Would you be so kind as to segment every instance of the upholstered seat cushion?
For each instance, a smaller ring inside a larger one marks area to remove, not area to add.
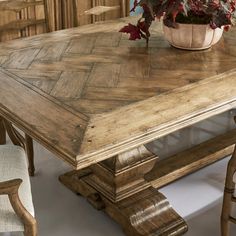
[[[14,179],[19,178],[23,180],[23,182],[20,187],[19,192],[19,196],[25,208],[34,216],[34,210],[32,200],[31,190],[29,177],[28,172],[28,168],[26,155],[24,150],[20,147],[12,145],[0,145],[0,182]],[[0,232],[6,232],[23,231],[24,228],[22,223],[16,215],[11,205],[7,195],[0,195]]]

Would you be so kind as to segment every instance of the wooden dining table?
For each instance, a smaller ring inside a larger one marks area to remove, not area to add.
[[[222,40],[210,49],[202,51],[188,51],[176,49],[170,46],[163,36],[160,22],[154,23],[151,29],[151,36],[148,47],[145,40],[133,41],[128,40],[128,35],[119,33],[119,29],[129,22],[136,22],[136,16],[89,25],[7,42],[0,45],[0,116],[30,136],[71,166],[73,171],[60,176],[60,181],[69,188],[85,197],[96,209],[105,211],[108,215],[120,224],[126,235],[139,236],[151,236],[183,235],[187,230],[187,224],[171,206],[165,196],[159,192],[159,188],[220,159],[232,153],[236,133],[235,129],[215,137],[191,148],[178,153],[168,158],[162,159],[150,150],[146,144],[173,132],[234,108],[236,104],[236,31],[233,27],[229,32],[225,32]],[[0,123],[1,133],[5,132]]]

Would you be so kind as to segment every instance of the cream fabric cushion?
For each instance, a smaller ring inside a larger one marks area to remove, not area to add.
[[[34,210],[32,200],[31,190],[29,177],[28,172],[28,168],[26,154],[23,148],[12,145],[0,145],[0,182],[14,179],[19,178],[23,180],[23,182],[20,187],[19,192],[19,196],[25,208],[34,216]],[[24,227],[22,223],[17,216],[13,210],[7,195],[0,195],[0,232],[6,232],[23,231]]]

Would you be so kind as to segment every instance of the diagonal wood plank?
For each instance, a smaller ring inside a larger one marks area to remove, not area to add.
[[[117,87],[119,81],[121,66],[120,64],[100,63],[96,63],[93,68],[89,79],[88,86],[95,87]]]
[[[94,44],[96,41],[96,39],[97,35],[92,35],[90,36],[83,36],[76,40],[71,40],[69,47],[67,48],[67,52],[72,53],[89,54],[90,54],[94,46]]]
[[[121,34],[117,34],[117,32],[115,32],[113,33],[99,34],[97,38],[95,43],[95,47],[118,47],[121,40],[122,36]]]
[[[61,74],[61,72],[59,71],[50,71],[46,72],[39,70],[29,70],[31,69],[26,70],[12,69],[8,69],[10,72],[25,80],[26,81],[31,84],[45,92],[49,94],[54,87],[59,78]]]
[[[48,44],[42,48],[35,59],[37,60],[44,61],[59,61],[61,58],[64,51],[66,50],[68,42],[60,42],[60,43]]]
[[[63,72],[61,76],[57,83],[55,85],[50,94],[55,97],[64,98],[80,98],[84,87],[88,78],[88,73],[84,72]]]
[[[35,61],[31,64],[29,68],[31,69],[35,69],[45,71],[76,71],[90,71],[92,67],[92,64],[87,62],[83,63],[79,62],[75,60],[74,62],[70,63],[71,62],[59,61],[49,61],[51,62],[45,61]]]
[[[0,114],[7,118],[14,123],[17,121],[17,123],[23,131],[27,131],[31,136],[45,145],[51,150],[73,166],[76,167],[75,157],[79,151],[80,145],[87,122],[88,121],[82,119],[55,103],[42,96],[38,96],[38,93],[32,90],[14,79],[0,69],[0,84],[4,84],[7,86],[1,87],[0,100]],[[20,109],[22,105],[28,108],[26,109]],[[15,111],[19,110],[16,115],[11,111]],[[57,129],[58,125],[63,128],[59,130]],[[68,124],[65,127],[64,124]]]
[[[28,49],[16,51],[11,54],[9,59],[3,64],[3,67],[10,69],[26,69],[30,66],[34,59],[36,57],[40,50],[39,48],[26,48]]]

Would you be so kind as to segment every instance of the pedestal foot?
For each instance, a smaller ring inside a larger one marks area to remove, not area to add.
[[[175,236],[184,234],[187,230],[187,226],[183,219],[176,213],[169,203],[165,196],[152,187],[149,182],[145,180],[145,175],[152,170],[158,157],[146,149],[145,145],[140,147],[118,155],[100,163],[94,165],[84,170],[77,171],[73,171],[63,175],[59,179],[63,184],[76,193],[79,193],[87,199],[96,209],[105,211],[109,216],[121,225],[126,235],[131,236]]]
[[[58,177],[63,184],[74,192],[79,193],[83,196],[98,210],[103,210],[112,218],[121,225],[126,235],[131,236],[175,236],[184,234],[187,230],[187,226],[185,222],[174,210],[169,203],[165,196],[152,187],[148,188],[129,197],[117,202],[113,202],[102,195],[84,181],[84,178],[90,176],[91,171],[89,169],[81,171],[73,171]]]

